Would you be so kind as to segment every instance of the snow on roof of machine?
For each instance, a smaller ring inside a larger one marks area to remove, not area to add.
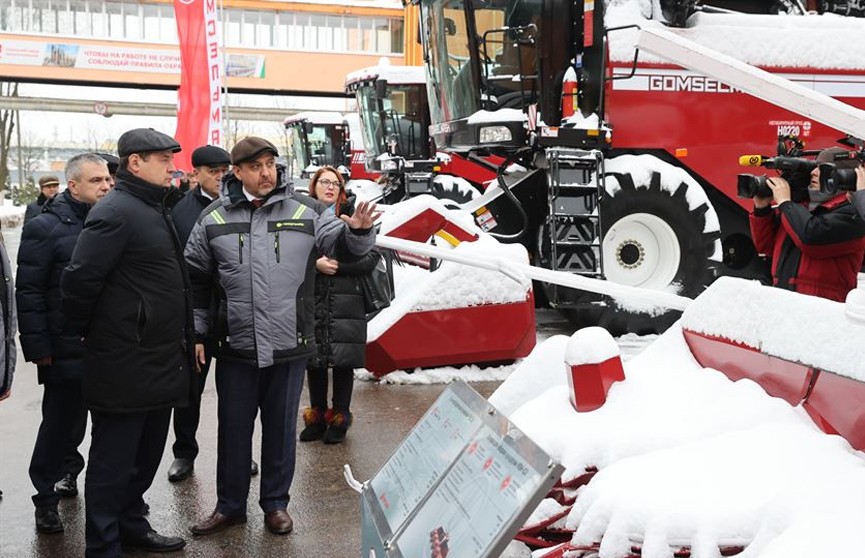
[[[346,88],[361,82],[372,81],[379,79],[385,79],[390,84],[400,85],[417,84],[424,84],[427,80],[424,66],[395,66],[387,64],[383,65],[379,65],[365,68],[353,72],[347,75],[345,81]]]
[[[332,125],[343,124],[346,119],[341,113],[335,112],[306,111],[294,114],[288,117],[283,121],[285,126],[308,120],[314,124],[323,125]]]
[[[661,21],[649,19],[652,13],[651,0],[632,0],[609,3],[605,19],[607,28],[635,24],[645,28],[662,28],[750,64],[767,68],[865,69],[865,19],[830,14],[797,16],[746,14],[718,14],[698,13],[690,17],[685,28],[666,28]],[[622,62],[632,62],[638,29],[626,29],[610,33],[610,59]],[[667,63],[664,59],[641,51],[639,57],[642,62]]]

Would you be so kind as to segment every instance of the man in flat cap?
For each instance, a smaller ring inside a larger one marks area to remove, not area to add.
[[[337,217],[320,202],[295,193],[286,181],[285,168],[276,164],[277,149],[265,139],[250,136],[237,143],[231,151],[233,173],[224,180],[224,195],[204,210],[187,243],[186,254],[193,290],[196,338],[196,359],[200,365],[206,361],[202,342],[214,326],[208,306],[215,281],[223,288],[227,305],[225,332],[217,347],[216,382],[218,395],[217,504],[212,514],[190,529],[197,535],[208,535],[246,521],[254,420],[260,409],[262,437],[260,494],[259,503],[265,515],[265,527],[273,534],[287,534],[293,530],[293,521],[286,509],[295,466],[296,420],[307,360],[315,351],[314,324],[314,294],[315,264],[318,255],[339,253],[341,257],[356,258],[368,252],[374,245],[374,204],[361,202],[352,216]]]
[[[181,241],[185,246],[191,231],[203,209],[219,197],[221,181],[229,169],[231,159],[228,152],[218,146],[206,145],[194,150],[191,157],[193,171],[189,174],[196,179],[198,185],[185,194],[172,211],[172,218]],[[205,341],[205,361],[200,367],[200,371],[197,377],[197,390],[188,407],[175,408],[173,424],[175,439],[172,449],[175,458],[168,471],[168,481],[179,482],[192,475],[199,448],[196,439],[196,433],[200,417],[200,396],[204,389],[216,340],[211,337]],[[257,473],[257,465],[253,460],[252,467],[253,474]],[[212,311],[216,312],[216,301],[211,304]]]
[[[83,398],[92,415],[92,438],[85,483],[87,557],[120,557],[122,548],[161,552],[178,550],[186,545],[183,538],[158,535],[143,516],[143,494],[151,484],[164,450],[172,408],[187,405],[192,388],[193,348],[190,288],[183,258],[183,246],[170,217],[171,207],[181,198],[179,191],[171,186],[175,154],[181,147],[173,138],[152,129],[136,129],[123,133],[117,143],[121,160],[115,187],[90,212],[60,284],[65,312],[85,340]]]
[[[53,175],[47,175],[40,178],[38,181],[40,193],[35,201],[27,205],[25,210],[24,225],[31,219],[41,213],[42,207],[46,201],[52,198],[58,193],[60,184],[58,177]]]

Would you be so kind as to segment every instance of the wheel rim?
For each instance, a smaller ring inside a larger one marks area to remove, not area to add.
[[[680,264],[681,256],[678,238],[672,228],[662,219],[652,214],[644,213],[634,213],[621,218],[608,229],[603,241],[603,258],[605,279],[621,284],[656,289],[664,289],[674,280]]]

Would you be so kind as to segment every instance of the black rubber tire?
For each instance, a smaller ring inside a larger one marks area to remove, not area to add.
[[[635,213],[648,213],[661,219],[675,231],[679,245],[680,257],[678,268],[671,283],[680,285],[679,294],[693,298],[700,294],[716,277],[718,262],[711,260],[720,231],[704,232],[708,205],[704,204],[692,210],[688,206],[686,195],[689,186],[684,182],[673,192],[661,188],[661,174],[654,172],[647,187],[636,187],[630,173],[607,173],[607,176],[616,178],[621,188],[614,196],[604,196],[600,202],[602,229],[604,234],[620,219]],[[573,305],[560,306],[564,315],[577,326],[583,327],[595,325],[605,327],[613,336],[631,332],[641,334],[664,332],[680,315],[679,311],[667,311],[660,315],[653,315],[621,308],[611,299],[597,294],[578,291],[568,291],[574,294]]]

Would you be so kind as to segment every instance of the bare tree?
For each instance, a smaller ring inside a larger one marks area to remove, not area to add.
[[[252,134],[252,131],[249,122],[234,119],[228,122],[227,131],[225,142],[228,150],[242,139]]]
[[[39,166],[39,162],[42,157],[45,150],[44,142],[35,140],[31,134],[27,134],[25,141],[19,148],[21,152],[18,158],[22,167],[19,171],[19,178],[23,182],[29,179],[35,179],[33,175]]]
[[[9,181],[9,173],[8,160],[11,149],[11,140],[15,125],[16,110],[10,109],[0,110],[0,199],[3,199],[4,191]],[[0,81],[0,97],[18,97],[18,82],[4,82]]]
[[[115,151],[116,147],[116,139],[112,138],[111,134],[102,127],[94,129],[92,125],[88,124],[83,141],[83,146],[84,150],[92,152],[107,152],[111,153]]]

